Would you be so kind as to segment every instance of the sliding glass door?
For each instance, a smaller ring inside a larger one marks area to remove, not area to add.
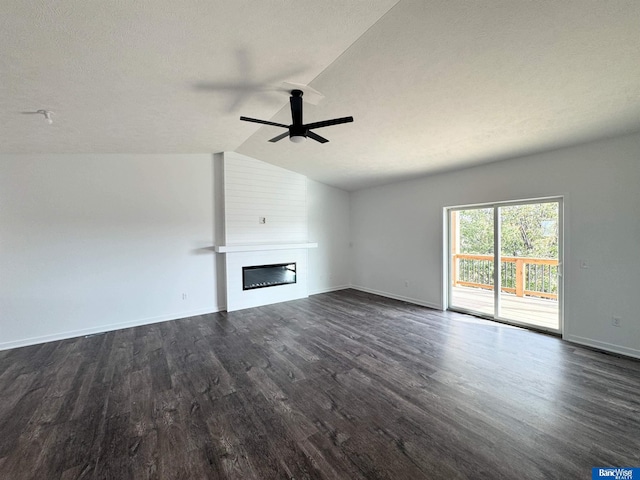
[[[449,260],[448,307],[453,310],[463,311],[506,322],[556,332],[561,332],[561,303],[562,199],[546,199],[536,201],[498,204],[449,209]]]
[[[455,210],[450,211],[451,239],[451,276],[454,280],[449,297],[451,307],[483,314],[493,316],[495,311],[495,300],[493,292],[495,284],[494,277],[494,268],[495,262],[494,251],[494,208],[472,208],[471,209]]]

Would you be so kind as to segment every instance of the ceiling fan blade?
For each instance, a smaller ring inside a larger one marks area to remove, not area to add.
[[[274,126],[285,128],[289,129],[289,126],[287,125],[282,124],[268,121],[241,116],[239,120],[262,124]]]
[[[315,132],[308,131],[307,134],[308,137],[313,139],[319,142],[320,143],[325,143],[329,142],[329,140],[321,136],[314,133]]]
[[[325,127],[339,124],[353,122],[353,116],[348,116],[350,117],[345,117],[328,120],[316,122],[310,124],[304,125],[308,129],[312,129]]]
[[[237,82],[233,83],[229,82],[200,82],[193,85],[196,90],[213,91],[227,91],[238,92],[246,94],[252,93],[256,87],[250,83],[244,82]]]
[[[274,143],[288,136],[289,134],[288,130],[287,132],[286,132],[271,139],[268,141]]]

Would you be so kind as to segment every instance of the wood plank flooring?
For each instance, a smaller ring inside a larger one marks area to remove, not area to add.
[[[347,289],[272,306],[208,315],[0,352],[0,479],[475,479],[589,479],[592,466],[640,466],[640,362],[588,350],[551,337],[455,313],[437,311]]]

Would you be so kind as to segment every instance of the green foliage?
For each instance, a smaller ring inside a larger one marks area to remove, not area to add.
[[[558,203],[546,203],[506,206],[499,208],[501,225],[500,229],[501,257],[558,258]],[[478,208],[458,211],[458,253],[465,254],[493,255],[494,234],[493,208]],[[524,290],[557,293],[557,266],[527,264],[524,271]],[[479,259],[461,259],[458,264],[457,273],[459,280],[486,285],[493,285],[493,262]],[[502,287],[516,288],[516,266],[514,262],[502,261],[500,267],[501,283]]]
[[[501,225],[501,255],[518,257],[557,258],[558,252],[558,203],[552,202],[535,204],[517,205],[500,207]],[[488,208],[462,210],[458,212],[459,220],[459,253],[489,255],[493,253],[493,208]]]
[[[493,254],[494,231],[493,228],[493,208],[483,208],[458,211],[459,225],[459,248],[458,253],[489,255]]]

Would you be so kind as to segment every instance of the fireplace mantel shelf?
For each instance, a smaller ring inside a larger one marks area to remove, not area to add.
[[[214,247],[216,253],[229,253],[242,252],[265,251],[273,250],[294,249],[302,249],[317,248],[319,243],[277,243],[275,244],[257,244],[235,245],[220,245]]]

